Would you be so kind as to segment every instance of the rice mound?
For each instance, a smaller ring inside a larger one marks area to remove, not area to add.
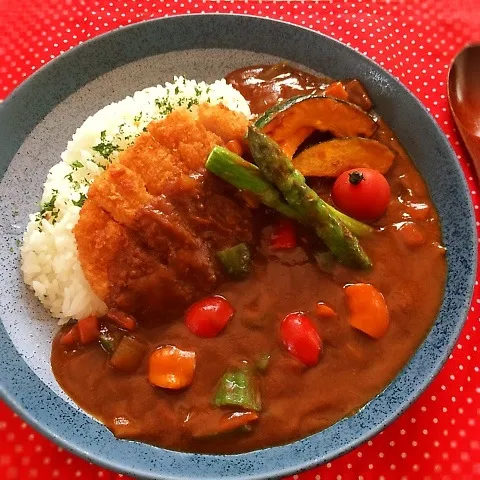
[[[174,76],[174,82],[147,88],[118,102],[108,105],[86,120],[77,130],[61,156],[62,160],[51,168],[45,182],[39,212],[30,215],[21,248],[22,268],[25,283],[30,286],[41,302],[61,324],[72,318],[80,319],[91,314],[104,314],[107,308],[103,301],[94,294],[83,274],[78,258],[73,228],[78,220],[81,207],[87,195],[90,184],[109,164],[117,161],[120,152],[132,144],[137,136],[143,132],[150,121],[163,118],[180,105],[189,109],[200,103],[222,104],[249,117],[250,113],[248,103],[239,92],[222,80],[209,84]]]

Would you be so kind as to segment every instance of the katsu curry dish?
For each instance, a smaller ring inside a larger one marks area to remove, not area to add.
[[[312,435],[354,414],[385,389],[408,362],[433,325],[442,301],[447,267],[439,219],[426,184],[392,130],[376,112],[373,100],[359,79],[334,79],[311,74],[285,63],[241,67],[211,84],[177,77],[170,83],[147,88],[104,108],[84,121],[47,177],[39,211],[31,215],[21,248],[23,279],[60,326],[52,344],[51,365],[58,384],[79,407],[105,425],[118,438],[145,442],[176,451],[233,454],[284,444]]]

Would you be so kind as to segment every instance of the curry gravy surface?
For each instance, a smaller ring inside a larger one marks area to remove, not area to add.
[[[259,209],[253,213],[256,242],[252,272],[245,281],[225,282],[213,293],[223,295],[235,309],[235,316],[217,338],[199,338],[187,329],[181,316],[165,324],[156,324],[155,319],[135,331],[133,335],[148,344],[147,353],[140,368],[132,374],[119,372],[110,367],[108,356],[97,343],[67,351],[59,342],[59,335],[54,339],[51,362],[54,373],[60,385],[77,404],[100,420],[119,437],[140,440],[175,450],[216,453],[237,453],[290,442],[321,430],[358,410],[376,395],[398,374],[427,334],[439,309],[446,273],[446,265],[438,218],[423,180],[389,129],[382,122],[376,137],[397,153],[394,163],[387,176],[393,195],[387,212],[375,225],[380,232],[360,240],[375,266],[370,272],[352,270],[337,264],[329,274],[323,273],[313,259],[314,238],[302,228],[298,230],[298,246],[290,251],[272,251],[269,246],[269,237],[276,215]],[[257,375],[263,405],[260,417],[249,432],[238,432],[223,436],[198,439],[192,438],[190,426],[208,421],[209,415],[217,415],[212,401],[218,381],[229,368],[248,362],[254,364],[264,354],[272,355],[266,371]],[[258,113],[282,97],[300,93],[309,87],[322,89],[326,80],[314,78],[285,66],[268,79],[264,74],[267,67],[259,66],[231,73],[226,78],[249,99],[253,99],[252,110]],[[384,295],[390,314],[390,325],[384,338],[375,340],[350,327],[343,286],[357,282],[371,283]],[[148,381],[148,355],[159,346],[169,344],[196,352],[197,362],[194,380],[191,386],[181,391],[168,391],[153,387]],[[286,353],[279,336],[279,325],[285,314],[302,310],[312,318],[323,341],[323,351],[319,364],[308,369]],[[423,244],[412,247],[407,245],[401,232],[406,222],[414,222],[424,238]],[[339,316],[322,320],[315,315],[315,304],[324,300]],[[331,185],[312,181],[312,185],[327,200]],[[292,91],[276,85],[275,74],[283,81],[295,86]]]

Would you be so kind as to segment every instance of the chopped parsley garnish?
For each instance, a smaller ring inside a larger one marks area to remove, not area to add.
[[[41,209],[39,213],[39,220],[44,218],[48,220],[54,225],[57,219],[59,213],[59,209],[55,205],[57,198],[58,194],[58,190],[54,189],[52,192],[52,196],[49,201],[41,205]]]
[[[84,193],[80,193],[80,197],[79,200],[72,200],[72,202],[75,206],[80,207],[82,207],[87,197],[86,196]]]
[[[180,90],[178,85],[175,87],[174,94],[177,95],[179,94],[179,90]]]
[[[136,116],[134,118],[134,122],[139,122],[141,120],[142,116],[142,112],[141,112]]]
[[[75,170],[77,170],[79,168],[83,168],[84,166],[80,161],[76,160],[71,164],[71,167]]]
[[[198,105],[199,103],[199,102],[198,98],[192,98],[188,100],[186,108],[189,109],[194,105]]]
[[[161,115],[166,115],[172,112],[174,108],[174,106],[170,103],[168,98],[164,98],[166,99],[157,99],[156,98],[155,103],[159,110]]]
[[[105,130],[100,133],[100,143],[97,145],[92,147],[93,150],[97,152],[107,160],[111,154],[115,151],[119,151],[121,150],[118,145],[112,144],[114,143],[106,141],[106,132]]]
[[[73,182],[73,173],[71,172],[64,177],[64,178],[68,180],[69,182]]]

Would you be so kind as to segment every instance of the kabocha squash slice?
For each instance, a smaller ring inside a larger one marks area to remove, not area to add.
[[[373,118],[357,106],[351,103],[332,97],[313,94],[311,95],[294,97],[269,109],[255,122],[255,126],[260,129],[278,143],[286,155],[292,157],[300,145],[314,130],[327,131],[331,132],[335,137],[342,138],[359,136],[364,137],[371,137],[375,132],[377,125]]]
[[[301,127],[295,131],[290,134],[287,138],[280,142],[278,142],[281,148],[286,155],[290,158],[292,158],[299,147],[316,129],[312,127]],[[269,135],[273,137],[270,133]]]
[[[320,96],[316,94],[311,94],[307,95],[301,95],[295,96],[274,105],[268,109],[255,121],[254,126],[258,129],[262,129],[274,119],[278,115],[282,113],[297,104],[310,99],[315,98],[320,98]]]
[[[357,137],[342,139],[335,139],[323,142],[306,149],[293,159],[293,164],[304,176],[335,177],[348,170],[355,168],[369,168],[374,169],[385,175],[391,166],[394,159],[394,153],[386,146],[375,140]]]

